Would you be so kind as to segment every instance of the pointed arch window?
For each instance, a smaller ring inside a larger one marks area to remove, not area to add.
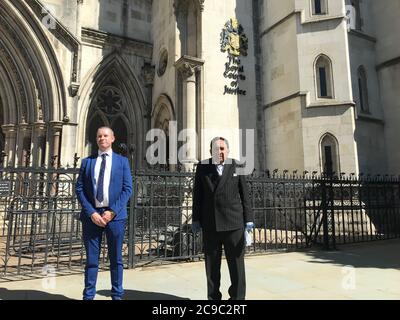
[[[360,112],[367,113],[369,113],[369,107],[368,88],[367,77],[365,69],[363,66],[360,66],[357,73],[358,77],[359,100],[359,102]]]
[[[334,94],[333,93],[333,83],[332,66],[332,62],[326,55],[322,55],[317,58],[315,66],[315,74],[317,85],[317,97],[324,99],[333,99]]]
[[[337,140],[334,136],[330,134],[326,134],[321,140],[320,146],[321,152],[321,170],[325,175],[330,176],[337,175],[340,173],[339,158],[339,146]]]
[[[128,147],[128,118],[126,115],[126,109],[122,94],[118,88],[112,85],[105,85],[98,93],[91,108],[91,117],[89,118],[87,130],[87,142],[89,146],[89,152],[92,153],[97,150],[97,144],[96,139],[97,129],[102,126],[107,126],[113,129],[116,139],[113,145],[113,150],[116,152],[127,156],[129,152]]]

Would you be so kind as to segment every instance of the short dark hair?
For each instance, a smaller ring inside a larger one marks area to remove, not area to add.
[[[229,143],[227,139],[223,137],[216,137],[213,139],[212,140],[210,144],[210,147],[211,151],[214,145],[215,145],[217,141],[221,140],[225,142],[227,148],[229,151]]]

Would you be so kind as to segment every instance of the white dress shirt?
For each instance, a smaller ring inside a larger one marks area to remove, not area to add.
[[[223,174],[224,166],[224,164],[216,164],[216,168],[219,175],[220,176],[224,175]]]
[[[108,207],[109,205],[109,188],[111,175],[112,161],[112,156],[113,152],[111,151],[103,152],[99,151],[95,166],[94,176],[95,178],[95,191],[94,189],[95,202],[96,208],[101,208]],[[102,202],[100,202],[96,199],[98,180],[99,177],[102,160],[102,156],[104,153],[107,154],[106,159],[106,163],[104,176],[103,191],[104,198]]]

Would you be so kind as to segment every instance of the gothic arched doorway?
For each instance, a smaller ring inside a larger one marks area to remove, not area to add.
[[[113,151],[128,157],[132,151],[127,148],[132,145],[128,128],[129,121],[126,109],[127,104],[120,90],[113,84],[110,84],[105,86],[99,91],[90,108],[87,130],[87,142],[89,145],[89,151],[92,153],[97,151],[96,134],[98,128],[102,126],[107,126],[113,129],[116,139],[113,145]]]
[[[130,161],[133,168],[141,168],[144,164],[143,152],[145,144],[145,138],[144,133],[148,128],[147,120],[145,122],[146,102],[141,85],[132,68],[120,55],[113,53],[105,58],[97,65],[87,77],[80,91],[82,98],[80,104],[80,108],[81,112],[78,116],[78,122],[84,124],[78,131],[78,137],[77,141],[81,156],[85,156],[97,151],[96,135],[97,129],[102,126],[107,126],[113,128],[116,138],[113,147],[114,151],[127,156]]]

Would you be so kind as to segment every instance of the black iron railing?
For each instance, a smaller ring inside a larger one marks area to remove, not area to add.
[[[400,179],[393,177],[383,176],[371,177],[355,176],[335,178],[304,174],[303,176],[289,175],[285,171],[282,175],[272,174],[251,175],[247,178],[254,216],[253,245],[247,249],[248,253],[263,253],[268,251],[305,249],[314,246],[320,246],[326,249],[335,249],[337,245],[366,241],[400,238]],[[79,218],[80,208],[74,192],[79,170],[75,168],[45,169],[18,168],[0,168],[0,275],[37,273],[50,265],[57,270],[68,269],[82,269],[85,257]],[[201,234],[194,235],[191,230],[191,211],[194,176],[193,172],[172,172],[156,170],[134,172],[134,195],[129,202],[129,220],[123,248],[124,265],[129,268],[153,261],[198,259],[202,254],[202,243]],[[107,266],[107,247],[103,246],[101,261],[103,266]]]

